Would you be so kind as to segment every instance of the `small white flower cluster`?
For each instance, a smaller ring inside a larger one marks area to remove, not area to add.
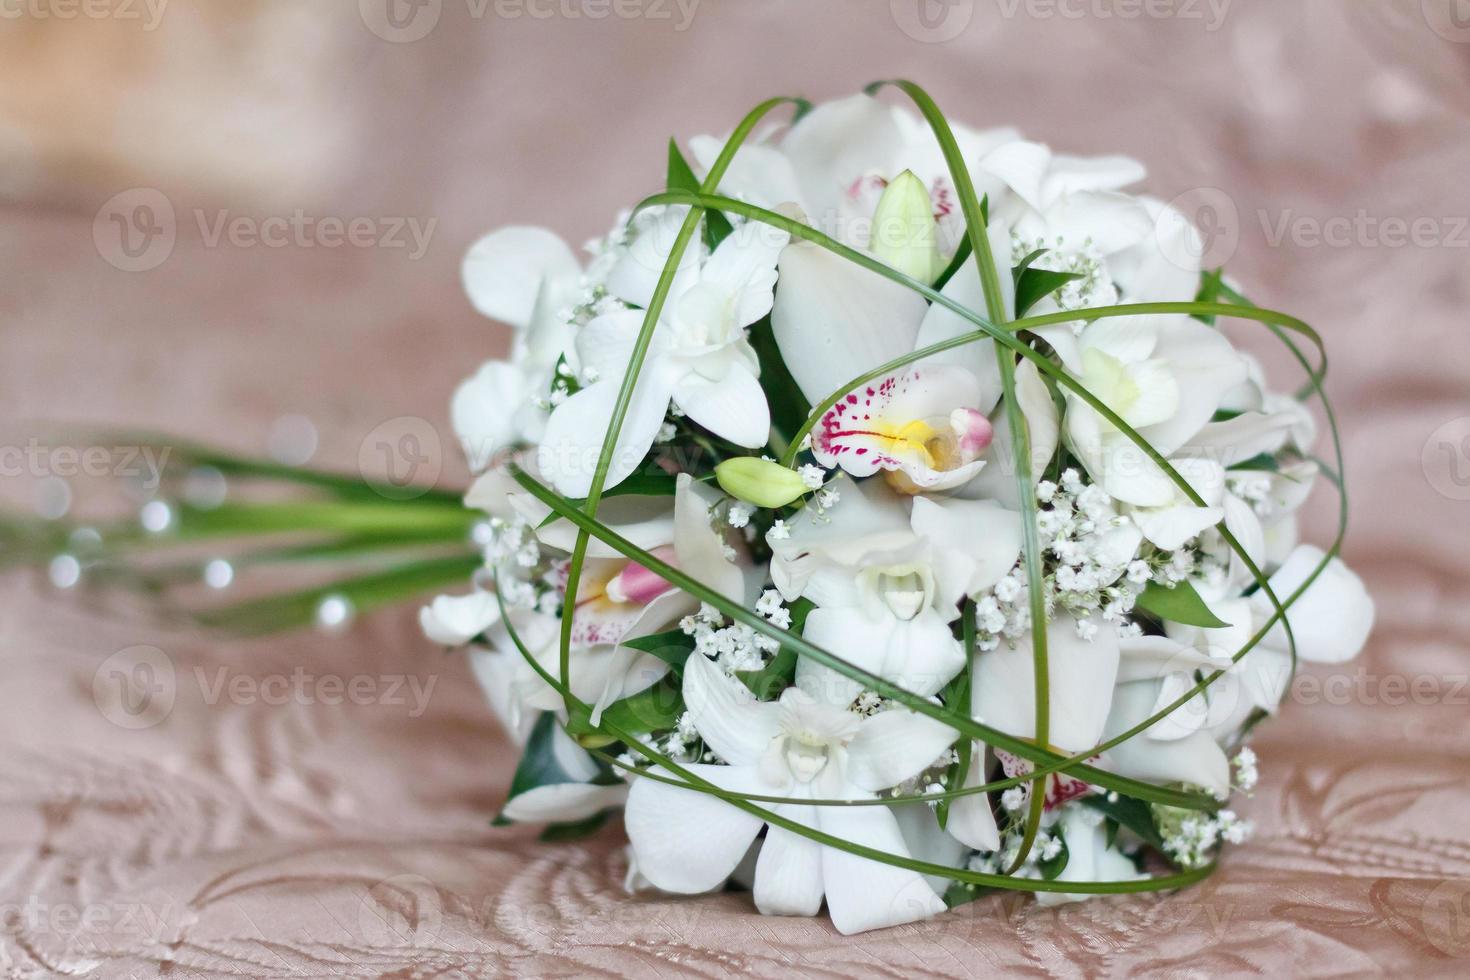
[[[1060,310],[1072,310],[1117,303],[1118,292],[1091,238],[1084,239],[1079,248],[1071,248],[1061,235],[1050,241],[1040,238],[1028,241],[1012,235],[1012,265],[1017,266],[1025,257],[1038,250],[1045,249],[1045,253],[1031,262],[1033,268],[1073,274],[1081,277],[1070,281],[1052,294]],[[1080,329],[1085,321],[1078,321],[1072,325],[1074,329]]]
[[[1011,868],[1019,855],[1024,835],[1023,830],[1017,829],[1007,833],[1002,841],[1002,848],[997,852],[975,852],[968,861],[969,870],[987,874],[1000,874]],[[1065,844],[1060,836],[1039,831],[1030,852],[1016,873],[1021,877],[1030,878],[1040,877],[1039,863],[1057,858]],[[1102,820],[1102,814],[1089,810],[1080,811],[1096,815],[1098,821]]]
[[[698,612],[685,617],[679,622],[680,629],[695,640],[695,653],[716,661],[722,669],[729,673],[760,670],[766,665],[769,656],[779,649],[779,642],[742,623],[726,626],[724,616],[711,605],[703,604]],[[790,612],[778,604],[773,608],[763,596],[766,610],[760,613],[777,625],[790,623]],[[767,597],[775,593],[767,591]]]
[[[1128,519],[1117,513],[1110,497],[1099,487],[1085,484],[1077,470],[1069,468],[1061,474],[1060,483],[1045,480],[1037,485],[1037,500],[1042,506],[1037,515],[1038,530],[1047,548],[1043,580],[1043,595],[1048,618],[1060,608],[1077,619],[1079,636],[1090,640],[1100,627],[1091,619],[1095,614],[1124,632],[1138,629],[1126,620],[1151,573],[1149,564],[1137,560],[1131,554],[1121,559],[1109,536],[1125,527]],[[1003,637],[1013,643],[1030,628],[1029,590],[1025,568],[1020,562],[989,593],[977,598],[978,647],[985,652],[996,648]]]
[[[1202,867],[1210,861],[1213,849],[1222,841],[1234,844],[1244,843],[1254,831],[1253,823],[1238,817],[1232,810],[1224,809],[1209,817],[1196,814],[1176,815],[1173,819],[1164,821],[1173,825],[1172,831],[1164,831],[1163,848],[1179,866],[1186,869]]]
[[[1248,794],[1256,787],[1259,777],[1257,766],[1257,757],[1253,750],[1248,747],[1242,747],[1232,761],[1234,771],[1233,785],[1239,790]]]
[[[490,518],[484,538],[483,557],[494,584],[509,609],[532,609],[547,615],[558,615],[562,605],[561,591],[565,578],[566,562],[546,561],[539,542],[530,524],[521,517],[512,519]]]
[[[944,779],[950,768],[958,762],[958,752],[952,748],[943,753],[921,772],[888,790],[888,795],[893,798],[939,793],[945,790]],[[867,716],[878,713],[891,703],[872,692],[864,692],[854,703],[851,710]],[[866,700],[867,705],[873,705],[870,710],[862,710],[861,705]],[[928,802],[931,809],[938,806],[938,800]]]

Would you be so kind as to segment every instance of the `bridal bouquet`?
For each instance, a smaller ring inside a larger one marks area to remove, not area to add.
[[[439,596],[420,613],[427,636],[446,647],[468,644],[478,680],[524,753],[501,819],[549,823],[556,837],[590,830],[620,806],[631,845],[628,884],[694,894],[742,882],[763,914],[828,915],[844,934],[916,920],[991,889],[1028,889],[1044,900],[1179,887],[1210,872],[1221,842],[1242,843],[1251,827],[1227,805],[1257,779],[1247,732],[1282,701],[1297,660],[1338,663],[1358,653],[1374,618],[1371,599],[1335,553],[1297,542],[1297,513],[1320,475],[1340,486],[1340,466],[1312,456],[1317,426],[1303,401],[1267,388],[1260,365],[1226,337],[1224,319],[1266,328],[1306,370],[1304,396],[1322,396],[1321,343],[1305,323],[1252,305],[1217,271],[1198,267],[1204,243],[1188,218],[1155,199],[1126,193],[1145,173],[1127,157],[1065,157],[1010,130],[975,131],[948,123],[920,88],[897,82],[918,115],[866,94],[796,111],[789,126],[766,124],[783,99],[761,105],[728,136],[670,146],[667,189],[622,215],[583,263],[552,231],[506,227],[477,242],[463,264],[466,290],[481,313],[516,328],[509,359],[488,361],[453,395],[452,421],[478,477],[465,502],[488,516],[484,561],[468,593]]]
[[[1127,157],[1067,157],[1009,131],[952,126],[919,87],[899,81],[823,106],[779,98],[758,106],[728,135],[669,145],[666,188],[621,215],[584,260],[546,229],[506,227],[477,242],[464,261],[465,288],[480,313],[515,328],[508,359],[488,361],[453,394],[452,421],[477,478],[465,496],[254,460],[171,441],[138,522],[0,521],[0,561],[48,563],[56,585],[126,584],[209,627],[254,633],[308,624],[337,628],[356,612],[441,591],[419,614],[430,641],[468,649],[475,673],[522,754],[499,820],[545,824],[548,840],[591,833],[620,809],[630,839],[628,885],[685,894],[743,885],[762,914],[828,915],[843,934],[910,922],[995,890],[1033,891],[1042,902],[1180,887],[1202,879],[1252,828],[1229,804],[1257,780],[1248,733],[1282,703],[1299,660],[1338,663],[1358,653],[1373,622],[1372,599],[1337,557],[1346,517],[1327,551],[1299,542],[1297,516],[1320,476],[1342,496],[1342,464],[1319,336],[1299,319],[1253,305],[1219,269],[1201,269],[1205,240],[1183,213],[1128,191],[1145,173]],[[301,560],[360,567],[359,574],[277,594],[200,606],[188,594]],[[1260,363],[1234,345],[1225,328],[1279,342],[1305,375],[1295,395],[1268,388]],[[217,541],[290,537],[225,556]],[[1330,431],[1330,457],[1315,456],[1319,413]],[[175,545],[208,551],[177,561]]]

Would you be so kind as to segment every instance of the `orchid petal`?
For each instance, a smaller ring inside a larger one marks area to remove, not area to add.
[[[946,905],[918,872],[877,862],[831,847],[821,848],[823,879],[829,912],[834,926],[844,935],[922,920],[944,912]],[[880,806],[820,808],[817,818],[822,831],[849,842],[908,858],[909,853],[892,811]]]
[[[525,226],[509,226],[486,235],[471,246],[462,263],[463,285],[473,305],[483,315],[521,329],[528,326],[543,280],[575,286],[580,274],[580,268],[570,248],[554,233],[544,228]]]
[[[1230,782],[1229,763],[1223,751],[1207,733],[1198,732],[1170,741],[1134,737],[1110,748],[1099,763],[1100,768],[1131,778],[1143,779],[1158,783],[1184,783],[1201,787],[1221,798],[1228,794]],[[1153,714],[1160,683],[1153,681],[1119,684],[1114,692],[1104,738],[1110,739],[1133,727]]]
[[[982,851],[995,851],[1000,849],[999,831],[990,803],[989,794],[977,793],[958,797],[951,801],[946,828],[955,838],[974,849]],[[962,784],[966,788],[982,785],[985,781],[985,770],[984,763],[986,752],[984,744],[977,743],[972,746],[970,762]]]
[[[624,823],[641,872],[657,888],[676,893],[699,893],[721,886],[740,862],[765,821],[710,794],[649,779],[634,779],[627,800]],[[744,794],[759,794],[766,790],[755,767],[690,764],[682,768],[723,790]]]
[[[1080,639],[1072,617],[1059,614],[1047,628],[1050,699],[1050,744],[1070,753],[1097,745],[1107,718],[1107,702],[1098,695],[1113,688],[1119,664],[1119,650],[1116,632],[1109,628],[1100,629],[1091,641]],[[977,657],[973,682],[973,714],[985,723],[1015,737],[1035,738],[1035,683],[1031,637],[1029,633],[1017,639],[1013,648],[1004,644]]]
[[[420,626],[430,641],[443,646],[453,647],[465,644],[499,621],[501,617],[498,601],[493,593],[478,590],[462,596],[441,595],[419,610]]]
[[[772,825],[767,832],[757,860],[753,895],[756,906],[762,915],[789,915],[812,916],[819,911],[823,897],[822,854],[823,846],[803,835]],[[816,808],[810,805],[781,804],[773,812],[808,827],[816,827]]]
[[[770,436],[770,413],[765,393],[756,377],[742,364],[732,364],[722,378],[713,381],[692,370],[684,375],[672,387],[672,399],[690,419],[716,435],[743,447],[753,449],[765,446]]]
[[[725,557],[725,541],[711,526],[710,501],[702,495],[704,487],[687,474],[680,474],[676,483],[674,545],[680,569],[704,585],[715,590],[732,602],[741,603],[745,601],[745,580],[740,568]]]
[[[548,422],[543,440],[537,451],[538,469],[549,477],[556,490],[565,496],[579,498],[587,496],[618,397],[621,382],[606,379],[580,391],[554,410]],[[610,463],[604,489],[615,487],[639,468],[661,429],[669,403],[670,387],[663,373],[650,364],[637,381]]]
[[[905,708],[893,708],[871,716],[861,723],[857,735],[848,746],[848,780],[857,787],[874,792],[896,786],[932,765],[958,739],[959,733],[948,725]]]
[[[1332,557],[1322,572],[1286,612],[1295,638],[1298,656],[1310,662],[1336,664],[1345,662],[1356,656],[1365,644],[1375,619],[1375,606],[1361,580],[1340,558]],[[1275,594],[1284,604],[1326,557],[1322,549],[1309,545],[1299,545],[1269,580]],[[1269,597],[1258,591],[1250,600],[1255,615],[1263,622],[1273,610]],[[1288,649],[1288,640],[1281,624],[1277,623],[1266,638],[1266,644],[1281,650]]]
[[[519,794],[508,801],[501,811],[501,816],[508,820],[525,823],[558,823],[584,820],[602,811],[622,805],[628,796],[628,788],[625,784],[603,785],[584,783],[559,783],[535,788]]]
[[[723,759],[734,766],[754,766],[779,734],[780,707],[775,703],[757,701],[752,693],[743,683],[727,674],[701,653],[692,653],[686,663],[683,684],[683,694],[687,710],[702,739]]]

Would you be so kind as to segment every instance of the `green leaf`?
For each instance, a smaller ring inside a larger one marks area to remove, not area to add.
[[[954,256],[946,268],[935,282],[932,288],[936,290],[942,290],[953,277],[965,264],[969,259],[973,249],[967,236],[960,243]]]
[[[1080,798],[1081,803],[1100,812],[1121,826],[1131,831],[1146,843],[1163,853],[1163,841],[1154,821],[1153,809],[1148,802],[1113,793],[1109,794],[1090,794]]]
[[[667,185],[669,190],[681,190],[696,193],[700,192],[700,182],[679,149],[675,140],[671,138],[669,142]],[[713,250],[733,229],[727,217],[719,211],[710,210],[706,212],[704,234],[707,245]]]
[[[1015,304],[1017,317],[1025,316],[1036,303],[1072,281],[1083,278],[1079,273],[1060,272],[1028,266],[1018,272],[1016,279],[1016,291]]]
[[[1213,614],[1193,586],[1187,581],[1182,581],[1171,588],[1151,581],[1137,599],[1136,607],[1162,620],[1180,624],[1213,629],[1224,628],[1231,625],[1221,620]]]
[[[1065,869],[1069,860],[1069,851],[1064,837],[1058,833],[1054,838],[1061,844],[1061,848],[1052,858],[1039,860],[1037,866],[1044,880],[1051,881],[1056,880]]]
[[[564,770],[556,757],[555,744],[557,720],[553,712],[542,712],[534,724],[513,777],[507,797],[507,802],[529,791],[546,786],[579,782]],[[495,821],[502,825],[509,822],[502,816],[498,816]]]
[[[674,728],[684,709],[681,685],[671,677],[667,675],[650,687],[638,693],[609,705],[602,714],[602,720],[608,725],[639,735]],[[574,737],[599,734],[599,729],[590,724],[590,710],[575,710],[570,713],[566,731]]]
[[[678,629],[623,641],[622,645],[654,656],[670,665],[676,673],[682,676],[683,668],[688,657],[694,648],[694,638]]]
[[[1222,268],[1211,271],[1202,271],[1200,286],[1195,298],[1196,302],[1214,303],[1220,300],[1225,291]],[[1196,314],[1194,318],[1213,326],[1217,319],[1215,315]]]
[[[759,360],[761,381],[770,408],[772,428],[788,441],[806,420],[811,411],[811,406],[801,392],[781,355],[773,334],[770,317],[766,316],[750,327],[748,339]]]
[[[1228,470],[1261,471],[1280,472],[1280,466],[1275,457],[1268,453],[1262,453],[1254,457],[1229,466]]]
[[[581,821],[549,824],[538,835],[538,841],[545,843],[566,843],[581,840],[592,835],[606,824],[612,813],[612,809],[605,809]]]

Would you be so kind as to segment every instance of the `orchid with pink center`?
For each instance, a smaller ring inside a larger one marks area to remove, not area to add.
[[[927,368],[914,368],[879,380],[847,395],[823,416],[813,433],[812,452],[819,463],[829,468],[839,466],[852,477],[867,477],[884,470],[891,486],[903,493],[948,490],[970,481],[986,463],[981,458],[993,439],[992,424],[979,409],[965,403],[978,402],[981,396],[975,377],[963,368],[946,365]]]
[[[728,765],[686,765],[697,778],[733,792],[813,799],[867,800],[932,766],[955,739],[954,729],[901,707],[863,717],[791,687],[778,702],[758,702],[746,687],[697,652],[686,663],[683,686],[686,705],[702,741]],[[946,905],[920,874],[818,844],[796,832],[772,825],[766,833],[755,868],[754,898],[762,914],[815,915],[825,898],[834,925],[844,935],[914,921],[941,913]],[[742,860],[766,821],[714,796],[654,780],[634,778],[624,818],[640,872],[659,888],[678,893],[700,893],[719,887]],[[893,812],[885,806],[821,806],[793,802],[767,805],[780,816],[856,844],[906,857],[910,854]]]

